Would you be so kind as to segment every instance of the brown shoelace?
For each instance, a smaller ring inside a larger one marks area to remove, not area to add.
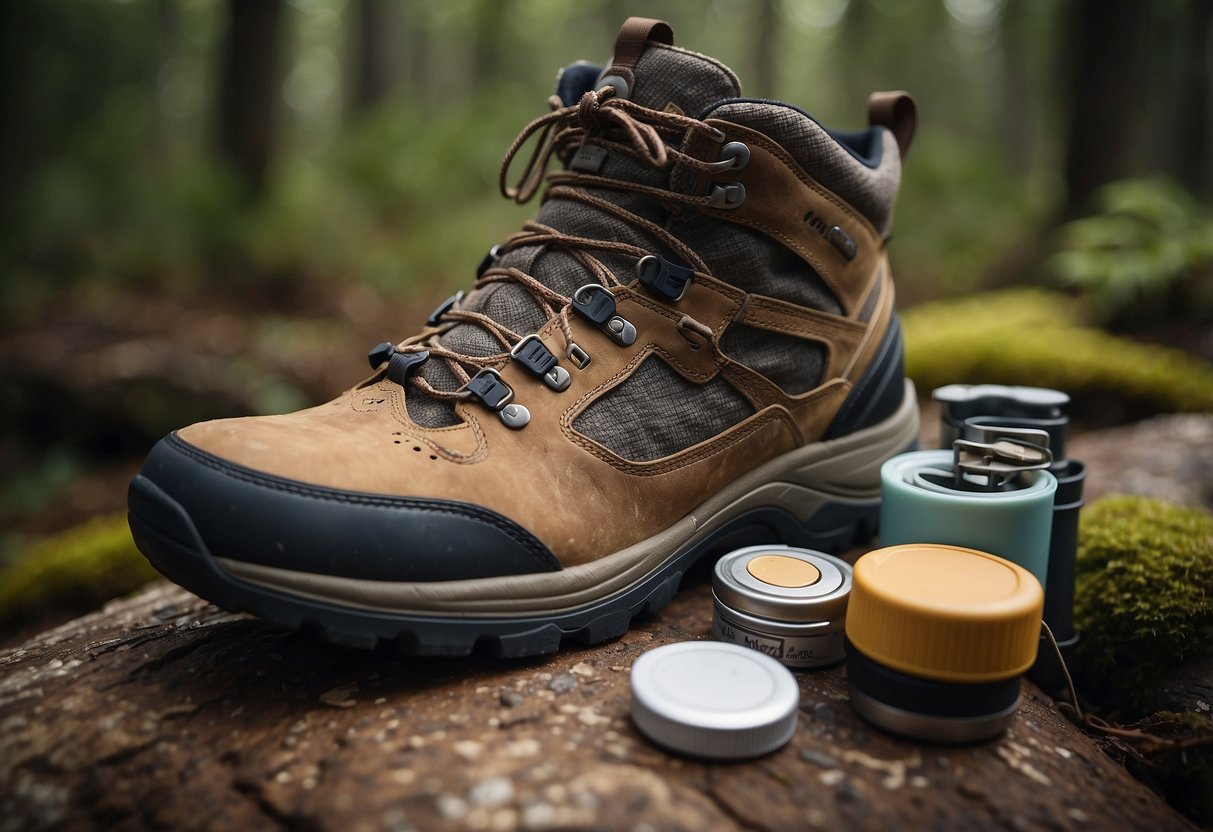
[[[676,149],[693,131],[720,143],[724,138],[718,130],[704,122],[682,115],[649,109],[614,95],[614,87],[606,86],[599,90],[586,92],[575,106],[567,106],[555,95],[548,100],[552,111],[530,122],[515,139],[504,156],[498,177],[503,196],[523,205],[538,192],[553,154],[565,161],[592,137],[594,145],[633,159],[655,170],[677,163],[701,172],[716,171],[720,163],[701,160]],[[668,209],[709,204],[709,196],[697,197],[647,185],[580,172],[561,170],[545,175],[549,185],[544,197],[579,201],[647,233],[683,259],[696,273],[709,274],[707,266],[690,247],[659,225],[587,190],[596,188],[630,192],[647,196]],[[478,325],[491,334],[503,347],[503,352],[474,357],[442,345],[438,338],[447,328],[410,337],[396,347],[398,351],[428,349],[431,358],[442,358],[464,386],[482,367],[503,363],[524,336],[482,312],[452,308],[443,314],[443,323]],[[498,257],[521,247],[540,246],[563,250],[576,259],[599,284],[609,288],[625,285],[594,253],[605,252],[639,258],[654,253],[632,244],[581,237],[532,221],[502,244]],[[472,290],[508,281],[521,285],[539,305],[548,318],[557,317],[568,358],[574,346],[570,317],[572,300],[518,268],[492,266],[479,277]],[[453,392],[435,389],[423,376],[412,374],[408,381],[430,397],[446,400],[464,399],[471,395],[463,386]],[[516,183],[509,184],[509,170],[517,155],[537,133],[536,145]]]

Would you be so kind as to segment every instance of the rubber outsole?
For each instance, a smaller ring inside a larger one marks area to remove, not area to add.
[[[539,616],[465,618],[406,614],[337,605],[285,593],[237,578],[218,566],[185,510],[148,478],[138,475],[130,486],[129,519],[135,542],[156,569],[167,578],[229,611],[247,612],[286,628],[311,630],[330,643],[370,649],[384,642],[395,643],[405,654],[423,656],[466,656],[479,649],[505,659],[553,653],[564,643],[596,644],[623,635],[637,616],[655,614],[671,601],[687,571],[699,560],[745,545],[777,543],[834,552],[867,542],[875,534],[880,501],[830,503],[820,508],[804,523],[780,508],[758,508],[737,516],[706,538],[671,557],[661,568],[620,592],[575,609]]]

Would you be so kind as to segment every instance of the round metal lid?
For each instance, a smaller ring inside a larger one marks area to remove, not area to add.
[[[815,551],[779,545],[749,546],[730,552],[717,561],[714,572],[713,589],[718,599],[727,606],[774,620],[794,623],[841,619],[845,616],[852,580],[851,567],[841,559]]]
[[[653,741],[673,751],[697,757],[728,760],[761,756],[782,747],[792,736],[796,727],[799,701],[799,686],[792,673],[775,659],[745,647],[712,641],[693,641],[666,645],[647,652],[634,663],[631,673],[632,696],[631,717],[641,732]]]

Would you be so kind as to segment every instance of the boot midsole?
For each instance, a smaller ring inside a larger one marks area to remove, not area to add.
[[[705,540],[731,520],[753,509],[775,507],[805,522],[826,505],[878,505],[880,497],[879,469],[885,460],[913,445],[918,436],[919,418],[914,385],[906,379],[904,401],[894,414],[878,424],[848,435],[808,445],[781,456],[739,477],[668,529],[630,547],[597,560],[555,572],[441,582],[395,582],[358,579],[289,570],[216,557],[219,567],[248,583],[310,599],[371,610],[422,614],[440,612],[445,616],[523,616],[572,610],[624,590]]]

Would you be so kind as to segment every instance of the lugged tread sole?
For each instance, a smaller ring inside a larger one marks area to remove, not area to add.
[[[736,517],[641,580],[615,594],[578,608],[539,616],[503,617],[452,617],[412,615],[336,605],[259,586],[229,574],[216,563],[184,509],[146,477],[137,476],[130,486],[129,519],[135,542],[156,569],[168,579],[229,611],[251,613],[281,627],[312,630],[328,643],[370,649],[383,642],[395,643],[405,654],[421,656],[465,656],[482,649],[497,657],[514,658],[552,653],[568,640],[590,646],[625,634],[636,617],[656,614],[672,600],[685,574],[700,558],[717,555],[746,544],[777,543],[835,552],[866,542],[875,534],[879,501],[826,504],[803,524],[784,510],[771,507],[751,510]]]

